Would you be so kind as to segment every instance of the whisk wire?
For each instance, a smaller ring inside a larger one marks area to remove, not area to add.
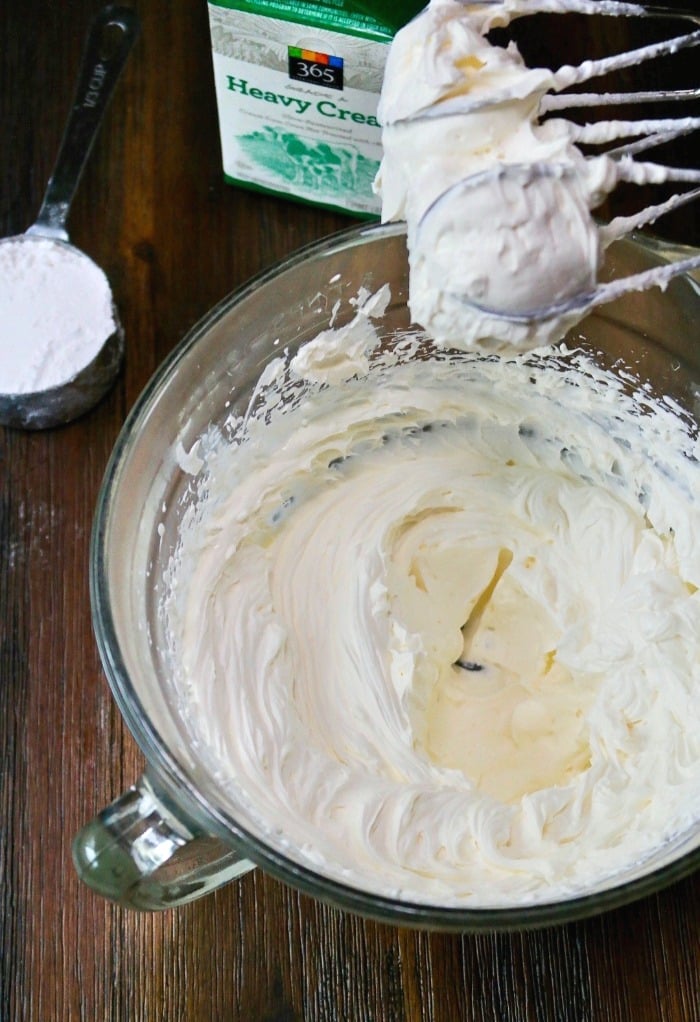
[[[600,155],[616,161],[616,181],[638,185],[659,185],[667,182],[700,185],[700,171],[633,160],[637,155],[698,130],[700,117],[663,117],[633,120],[603,119],[585,124],[565,122],[568,136],[575,145],[607,147]],[[564,65],[552,72],[551,89],[539,98],[538,111],[540,116],[570,109],[582,109],[664,102],[688,102],[700,99],[700,89],[667,89],[601,93],[568,91],[590,80],[700,46],[700,28],[674,37],[598,59],[589,59],[577,65]],[[525,324],[565,316],[573,311],[589,310],[629,292],[667,284],[674,277],[700,268],[699,255],[669,263],[664,267],[598,285],[587,294],[578,294],[544,307],[516,313],[490,309],[475,301],[469,302],[482,313]],[[510,0],[507,9],[508,19],[536,13],[570,13],[679,19],[700,26],[700,16],[688,11],[664,9],[656,6],[619,3],[614,0],[567,0],[563,8],[560,0]],[[598,229],[602,248],[671,212],[700,198],[700,186],[684,192],[680,190],[664,201],[648,205],[634,215],[616,217]],[[513,165],[492,173],[491,180],[531,182],[538,177],[570,174],[565,167],[532,164],[529,169]],[[489,175],[478,174],[473,177],[474,187],[482,187]],[[478,6],[498,6],[503,0],[475,0]],[[622,139],[631,140],[612,149],[610,143]],[[454,113],[460,113],[458,99],[454,104]]]

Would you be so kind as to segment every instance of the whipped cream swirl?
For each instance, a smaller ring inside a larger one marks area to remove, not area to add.
[[[384,307],[375,301],[344,330],[326,332],[290,363],[281,357],[267,373],[249,413],[228,441],[219,433],[199,445],[199,497],[184,528],[163,610],[191,739],[243,822],[272,845],[331,877],[378,894],[443,905],[525,904],[587,892],[646,859],[697,821],[700,792],[700,525],[697,439],[671,405],[655,404],[579,352],[503,359],[442,352],[417,333],[379,342],[370,318]]]

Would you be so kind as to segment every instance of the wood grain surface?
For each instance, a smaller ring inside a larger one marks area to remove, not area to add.
[[[40,433],[0,430],[0,1020],[152,1022],[282,1022],[343,1020],[417,1022],[560,1020],[568,1022],[692,1022],[700,1019],[700,875],[636,904],[590,921],[529,933],[450,937],[377,925],[326,907],[256,871],[198,903],[161,914],[137,914],[105,903],[80,885],[70,864],[70,840],[81,825],[139,775],[144,763],[110,696],[93,640],[88,591],[88,546],[93,510],[106,461],[126,414],[154,369],[199,317],[236,285],[302,245],[352,223],[338,215],[232,188],[222,182],[205,0],[141,0],[142,33],[117,90],[79,191],[70,221],[71,239],[106,269],[126,327],[127,359],[119,384],[93,412],[68,427]],[[60,139],[88,21],[98,5],[87,0],[3,0],[0,11],[0,232],[11,235],[25,229],[36,214]],[[698,241],[696,221],[688,212],[676,224],[677,240]]]

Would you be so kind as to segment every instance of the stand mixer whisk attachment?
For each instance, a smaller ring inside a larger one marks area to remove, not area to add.
[[[577,14],[665,19],[699,27],[628,51],[550,70],[522,67],[521,81],[506,75],[492,87],[461,90],[394,122],[394,126],[428,124],[440,118],[466,118],[459,127],[460,137],[470,137],[466,125],[484,123],[483,113],[497,119],[516,109],[527,110],[523,120],[531,130],[532,144],[509,147],[508,141],[486,161],[481,157],[465,162],[469,172],[453,181],[420,212],[413,241],[427,252],[449,251],[452,261],[457,250],[455,237],[490,211],[498,242],[480,256],[473,273],[467,257],[462,278],[459,265],[445,271],[443,290],[489,320],[526,326],[564,318],[568,326],[590,309],[630,291],[665,285],[674,277],[700,267],[700,255],[606,284],[597,280],[606,248],[616,240],[699,198],[700,187],[679,191],[629,216],[619,216],[600,226],[591,215],[619,185],[660,186],[669,182],[700,186],[700,171],[639,159],[640,154],[699,129],[700,116],[683,116],[604,119],[584,124],[573,123],[562,112],[598,110],[630,104],[681,103],[700,99],[700,88],[595,93],[575,90],[588,81],[700,45],[700,15],[677,10],[602,0],[476,0],[461,4],[464,13],[484,36],[522,16],[537,14]],[[531,276],[520,288],[516,274],[534,258],[544,262],[533,288]],[[565,239],[554,251],[550,274],[540,248],[542,236]],[[592,153],[581,147],[596,147]]]

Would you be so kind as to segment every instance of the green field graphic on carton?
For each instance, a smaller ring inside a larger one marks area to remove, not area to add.
[[[372,195],[372,183],[379,168],[379,161],[368,158],[358,151],[349,147],[336,147],[324,142],[305,139],[292,132],[267,127],[238,137],[238,144],[248,157],[271,174],[287,183],[313,191],[335,196],[351,193]]]

